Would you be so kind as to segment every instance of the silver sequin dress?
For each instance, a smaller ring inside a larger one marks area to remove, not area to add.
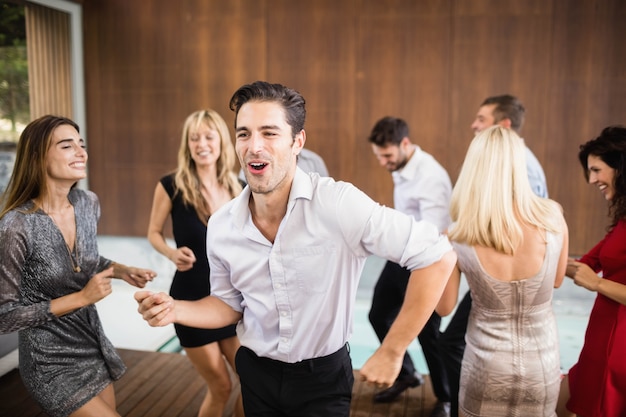
[[[60,317],[53,315],[50,310],[50,300],[81,290],[93,275],[105,269],[112,261],[99,256],[96,236],[100,209],[97,195],[88,191],[73,189],[68,196],[74,207],[77,227],[78,263],[82,271],[75,273],[62,234],[50,217],[40,210],[27,214],[22,211],[32,207],[32,201],[0,218],[0,334],[19,330],[19,368],[22,380],[32,396],[50,416],[66,416],[75,411],[99,393],[108,385],[122,376],[126,369],[116,350],[105,335],[95,305],[90,305]]]
[[[540,270],[535,276],[520,281],[504,282],[490,276],[482,267],[473,247],[453,242],[457,254],[460,270],[465,274],[471,291],[472,305],[466,335],[466,346],[462,363],[459,398],[459,407],[468,416],[502,416],[513,417],[518,416],[549,417],[556,416],[555,412],[561,378],[557,328],[552,306],[553,289],[562,243],[562,236],[548,233],[545,257]]]

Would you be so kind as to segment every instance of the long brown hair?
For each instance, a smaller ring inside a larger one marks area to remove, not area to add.
[[[67,118],[53,115],[45,115],[29,123],[20,136],[17,147],[15,161],[12,174],[5,191],[2,196],[2,208],[0,212],[0,218],[10,211],[29,201],[43,196],[47,191],[46,160],[54,130],[61,125],[69,125],[79,131],[78,125],[73,121]],[[32,211],[36,210],[37,206],[33,206]]]
[[[198,176],[196,164],[191,155],[188,144],[190,134],[198,129],[199,125],[203,124],[216,130],[220,137],[221,150],[217,162],[217,177],[218,183],[226,187],[232,197],[236,196],[242,191],[242,186],[238,180],[235,170],[236,157],[229,130],[224,120],[216,111],[209,109],[204,109],[195,112],[188,116],[184,123],[178,155],[178,164],[175,174],[175,180],[176,192],[180,193],[185,204],[194,208],[201,221],[206,224],[210,214],[209,209],[201,192],[201,182]]]

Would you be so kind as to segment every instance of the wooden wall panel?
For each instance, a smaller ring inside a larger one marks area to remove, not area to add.
[[[626,29],[623,24],[626,7],[620,0],[531,0],[517,3],[492,0],[258,0],[183,0],[177,3],[163,0],[94,0],[84,3],[88,141],[90,156],[90,187],[101,196],[103,211],[101,234],[145,235],[154,186],[159,177],[174,167],[182,122],[187,114],[200,107],[213,107],[221,113],[232,128],[233,115],[228,108],[228,100],[238,86],[259,79],[282,83],[301,91],[307,100],[307,147],[323,155],[333,177],[353,182],[378,201],[391,206],[392,186],[390,175],[376,163],[366,138],[375,121],[388,114],[407,119],[413,140],[440,160],[455,181],[471,137],[470,125],[482,99],[493,94],[510,93],[519,96],[527,108],[527,118],[522,134],[545,168],[550,195],[563,205],[571,231],[571,253],[582,253],[603,235],[608,208],[596,190],[585,184],[576,157],[578,145],[598,134],[601,128],[612,123],[626,123]]]
[[[626,124],[626,48],[622,40],[626,38],[626,28],[623,24],[626,14],[626,4],[618,0],[570,3],[566,0],[555,1],[551,47],[551,70],[548,77],[546,123],[542,126],[546,139],[546,174],[550,181],[553,197],[563,205],[570,229],[572,253],[579,254],[587,250],[604,235],[606,226],[609,222],[607,215],[607,203],[596,188],[585,183],[582,169],[577,158],[579,145],[596,137],[604,127],[613,124]]]
[[[539,0],[525,3],[523,8],[516,2],[479,2],[467,0],[457,4],[453,22],[454,42],[452,58],[452,72],[453,96],[450,103],[454,113],[450,121],[451,135],[457,143],[460,152],[451,153],[447,162],[452,168],[451,174],[456,178],[473,133],[470,128],[480,104],[486,97],[503,94],[512,94],[520,98],[526,108],[526,121],[520,133],[543,165],[542,138],[537,134],[543,122],[543,93],[548,85],[544,72],[550,66],[549,40],[551,29],[551,3]]]
[[[128,2],[124,0],[89,2],[85,6],[86,66],[94,71],[86,71],[88,102],[96,101],[100,104],[88,107],[90,167],[90,187],[100,195],[103,211],[100,233],[119,235],[145,235],[154,187],[161,176],[175,168],[182,124],[188,114],[200,108],[213,107],[230,123],[232,115],[228,108],[228,100],[236,87],[257,77],[264,78],[264,71],[257,73],[265,58],[264,21],[258,17],[259,10],[265,10],[261,2],[255,2],[256,7],[242,7],[246,2],[204,2],[192,1],[177,3],[161,1]],[[244,34],[240,29],[244,26],[248,29]]]
[[[282,0],[272,2],[272,8],[268,16],[268,81],[281,83],[297,90],[306,98],[307,116],[305,127],[307,135],[306,147],[322,155],[332,176],[350,181],[354,178],[359,160],[354,156],[355,107],[356,33],[351,28],[355,27],[356,2],[351,0],[340,2],[329,0],[305,3]]]
[[[448,111],[447,101],[450,75],[447,58],[450,54],[450,33],[449,28],[450,2],[438,2],[390,1],[377,2],[362,1],[359,7],[357,92],[355,129],[356,133],[354,153],[358,162],[354,183],[375,199],[389,206],[393,206],[392,194],[393,186],[390,174],[377,163],[367,138],[374,124],[381,118],[387,116],[402,117],[409,125],[411,139],[423,149],[432,154],[443,164],[446,158],[448,137],[445,127]]]
[[[179,29],[180,12],[166,7],[165,2],[143,2],[138,9],[135,2],[102,1],[95,15],[89,12],[97,3],[86,2],[84,11],[85,21],[85,46],[87,103],[100,102],[97,106],[88,105],[87,111],[90,186],[100,197],[103,210],[101,225],[103,232],[113,234],[145,235],[152,194],[157,179],[151,174],[151,167],[161,170],[169,169],[176,159],[177,127],[164,124],[172,112],[179,112],[183,91],[177,79],[181,76],[183,66],[181,53],[177,43],[167,40],[168,36]]]
[[[177,127],[181,127],[185,117],[190,113],[200,108],[210,107],[219,112],[232,128],[234,117],[228,106],[233,92],[244,83],[266,78],[267,74],[266,66],[267,54],[266,14],[267,6],[265,1],[225,1],[215,0],[211,1],[184,1],[184,22],[179,22],[178,31],[182,34],[176,41],[181,49],[184,70],[176,79],[184,92],[184,104]]]

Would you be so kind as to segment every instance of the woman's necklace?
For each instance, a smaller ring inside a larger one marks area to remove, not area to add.
[[[52,220],[61,233],[63,240],[69,256],[71,265],[74,272],[77,273],[81,272],[81,268],[79,264],[78,238],[76,231],[75,233],[74,246],[74,250],[72,251],[66,240],[61,228],[60,228],[53,215],[49,213],[46,213]]]
[[[78,257],[79,257],[77,239],[75,241],[74,247],[74,251],[71,251],[69,246],[65,241],[65,245],[69,255],[73,271],[77,273],[81,272],[81,268],[79,264]]]

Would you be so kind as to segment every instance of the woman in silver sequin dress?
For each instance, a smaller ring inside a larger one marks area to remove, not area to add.
[[[151,270],[121,265],[99,256],[97,245],[97,224],[100,214],[99,201],[94,193],[76,188],[77,182],[86,176],[87,153],[77,125],[69,119],[53,116],[43,116],[26,126],[19,140],[13,173],[3,197],[0,219],[0,333],[19,331],[19,371],[26,387],[45,412],[52,416],[118,416],[112,382],[120,378],[126,369],[123,362],[105,335],[94,304],[111,293],[111,278],[122,278],[130,284],[142,288],[157,275]]]
[[[472,141],[451,198],[451,215],[453,223],[449,231],[449,237],[458,255],[456,274],[452,275],[436,312],[447,315],[457,301],[460,272],[465,274],[473,301],[466,334],[466,346],[462,362],[459,398],[459,415],[472,417],[487,416],[533,416],[554,417],[561,376],[556,321],[552,308],[552,290],[562,284],[567,264],[568,233],[561,207],[554,201],[538,197],[532,192],[526,171],[524,142],[511,130],[497,126],[482,132]]]

